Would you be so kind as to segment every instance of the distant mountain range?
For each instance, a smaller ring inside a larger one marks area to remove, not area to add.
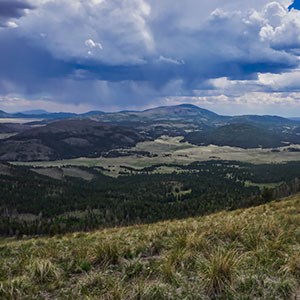
[[[169,106],[165,106],[149,109],[142,111],[125,111],[115,112],[91,111],[79,114],[67,112],[48,112],[45,110],[32,110],[14,113],[8,113],[0,109],[0,118],[7,118],[42,119],[49,120],[73,118],[79,118],[94,117],[109,121],[122,122],[126,120],[138,120],[142,118],[154,120],[176,120],[185,118],[211,122],[222,121],[230,119],[238,121],[239,120],[245,120],[257,122],[265,121],[269,120],[269,122],[289,122],[286,120],[295,121],[300,121],[300,117],[290,118],[286,118],[275,116],[266,115],[264,116],[253,115],[231,116],[223,116],[191,104],[180,104],[182,105]]]
[[[36,119],[55,120],[71,118],[78,117],[85,117],[93,115],[99,115],[104,114],[104,112],[98,111],[92,111],[81,114],[72,113],[66,112],[59,112],[51,113],[44,110],[33,110],[15,113],[8,113],[4,111],[0,110],[0,118],[11,118]]]
[[[223,116],[190,104],[173,106],[159,107],[142,111],[124,111],[113,113],[106,113],[99,111],[93,111],[82,114],[64,113],[49,113],[45,111],[31,111],[14,114],[10,114],[0,111],[0,118],[29,118],[29,124],[0,124],[0,134],[11,134],[6,138],[0,139],[0,160],[15,160],[19,161],[38,160],[50,160],[72,158],[85,156],[92,157],[102,156],[104,152],[120,148],[126,148],[131,147],[142,141],[155,139],[163,135],[174,136],[183,136],[184,140],[196,145],[207,145],[212,144],[222,146],[231,146],[245,148],[274,148],[294,144],[300,144],[300,122],[296,119],[289,119],[276,116],[259,116],[255,115],[233,116]],[[43,120],[33,122],[32,119]]]
[[[51,114],[45,110],[28,110],[30,111],[27,111],[19,112],[24,115],[44,115]]]

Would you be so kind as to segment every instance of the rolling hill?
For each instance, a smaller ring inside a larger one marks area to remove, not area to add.
[[[57,120],[73,118],[80,117],[86,117],[94,115],[100,115],[104,113],[100,111],[92,111],[81,114],[72,113],[68,112],[59,112],[51,113],[44,110],[33,110],[15,113],[7,113],[3,111],[0,110],[0,118],[19,119],[17,118],[30,119],[34,119],[53,120]]]
[[[16,161],[23,160],[49,160],[78,157],[82,156],[91,157],[100,156],[102,152],[117,148],[125,148],[134,146],[137,143],[146,139],[136,131],[131,129],[98,122],[87,119],[81,120],[76,120],[62,120],[50,123],[45,126],[33,128],[20,133],[14,136],[0,142],[0,160],[12,160]]]
[[[273,148],[285,146],[290,143],[291,137],[280,132],[278,133],[273,130],[264,129],[255,125],[244,123],[236,123],[210,129],[204,132],[195,132],[189,133],[185,136],[185,140],[193,144],[204,146],[211,144],[221,146],[227,146],[238,147],[247,149],[252,148]],[[294,141],[299,143],[300,143],[300,138],[296,141],[296,135]]]
[[[254,115],[236,116],[222,116],[208,110],[189,104],[181,104],[183,105],[159,107],[142,111],[127,111],[112,113],[106,113],[99,111],[92,111],[84,114],[56,113],[51,113],[36,111],[11,115],[6,113],[7,117],[35,118],[41,120],[22,125],[2,124],[0,128],[1,133],[8,134],[9,138],[0,140],[0,161],[34,161],[64,159],[80,157],[99,157],[106,151],[135,146],[138,142],[157,139],[163,135],[173,137],[183,136],[184,140],[196,145],[206,145],[231,146],[243,148],[275,148],[295,144],[300,144],[300,122],[276,116],[258,116]],[[12,132],[13,137],[9,137]]]
[[[2,124],[0,122],[0,133],[17,133],[22,132],[26,130],[30,129],[30,127],[29,125],[19,124],[8,123]]]
[[[136,116],[136,117],[148,119],[153,121],[170,120],[180,120],[184,119],[186,121],[191,120],[201,122],[213,123],[220,120],[224,119],[224,117],[217,114],[208,110],[189,104],[181,104],[183,105],[171,106],[167,106],[154,108],[139,112],[128,112],[128,114]]]
[[[193,125],[197,128],[205,126],[213,126],[224,121],[231,118],[223,116],[221,116],[215,113],[205,109],[189,104],[181,104],[183,105],[170,106],[166,106],[154,108],[142,111],[126,111],[114,113],[109,113],[98,115],[94,115],[93,117],[100,121],[109,122],[115,122],[125,124],[136,123],[140,126],[148,124],[159,124],[166,125],[171,124],[178,127],[183,126],[181,125],[189,126]]]
[[[20,240],[4,239],[0,240],[0,299],[143,299],[147,300],[188,299],[297,299],[299,295],[300,278],[299,257],[300,240],[299,235],[300,211],[300,196],[297,195],[287,199],[253,208],[231,212],[222,212],[204,217],[146,225],[112,229],[87,233],[75,233],[64,236],[46,237]]]
[[[222,116],[207,110],[188,104],[183,104],[178,106],[160,107],[140,112],[125,112],[113,114],[104,114],[96,118],[99,120],[120,123],[127,126],[134,124],[135,128],[141,132],[146,133],[149,137],[156,138],[162,135],[177,136],[184,136],[186,141],[196,145],[207,145],[212,144],[222,146],[231,146],[243,148],[267,148],[280,147],[292,144],[300,144],[300,137],[298,133],[300,127],[300,123],[296,121],[276,116],[259,116],[255,115],[233,116]]]
[[[191,122],[191,121],[197,124],[202,123],[210,126],[215,125],[224,125],[230,123],[251,123],[259,125],[264,125],[268,124],[271,126],[278,125],[282,126],[299,125],[299,118],[295,118],[289,119],[277,116],[271,116],[267,115],[263,116],[253,115],[229,116],[223,116],[191,104],[180,104],[182,105],[166,106],[153,108],[142,111],[126,111],[107,113],[100,111],[91,111],[80,114],[65,112],[51,113],[41,110],[37,110],[15,113],[7,113],[3,111],[0,111],[0,118],[24,118],[33,119],[31,118],[50,120],[55,120],[73,118],[91,118],[99,121],[123,123],[127,122],[131,123],[136,122],[172,121],[183,121],[187,123]]]
[[[0,118],[9,118],[12,116],[10,114],[5,112],[1,110],[0,111]]]

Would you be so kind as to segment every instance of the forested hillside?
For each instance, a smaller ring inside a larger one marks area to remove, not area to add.
[[[2,165],[0,179],[0,205],[1,209],[0,228],[0,235],[21,235],[53,234],[106,227],[155,222],[160,220],[177,219],[206,214],[225,209],[229,210],[261,204],[280,197],[289,195],[300,190],[300,162],[294,162],[283,164],[257,165],[235,162],[213,161],[181,166],[180,173],[162,174],[152,172],[159,166],[147,167],[136,174],[126,175],[115,178],[104,176],[97,168],[81,169],[94,176],[88,181],[78,178],[67,176],[60,180],[56,180],[36,173],[27,168],[13,167],[6,165]]]
[[[52,160],[65,158],[84,157],[94,157],[101,156],[102,152],[114,149],[133,147],[139,142],[145,141],[144,137],[133,129],[110,125],[86,119],[84,120],[62,120],[51,123],[41,127],[36,127],[32,128],[0,142],[0,160],[5,161],[19,161]]]

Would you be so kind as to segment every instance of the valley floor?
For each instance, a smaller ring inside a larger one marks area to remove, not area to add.
[[[258,164],[279,163],[283,163],[291,161],[300,161],[300,145],[294,145],[272,149],[247,149],[225,146],[224,147],[212,145],[206,146],[196,146],[186,142],[182,142],[183,137],[172,137],[164,136],[152,141],[142,142],[133,147],[126,150],[122,149],[116,150],[123,154],[117,157],[109,157],[89,158],[85,157],[73,159],[69,159],[54,161],[22,162],[11,162],[15,165],[28,166],[45,168],[54,167],[70,166],[93,167],[100,167],[105,169],[104,174],[110,176],[115,177],[119,176],[122,172],[127,172],[124,166],[138,170],[148,167],[161,164],[187,165],[194,162],[215,160],[236,161]],[[145,151],[151,155],[147,156],[132,153],[137,153]],[[161,173],[169,173],[162,170]]]
[[[177,221],[171,221],[148,225],[112,229],[87,233],[78,233],[48,238],[39,238],[24,240],[4,239],[0,241],[0,299],[152,299],[296,299],[300,289],[300,194],[287,199],[252,208],[230,212],[222,212],[208,216]]]

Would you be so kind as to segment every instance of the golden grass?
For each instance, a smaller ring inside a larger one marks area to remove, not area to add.
[[[24,240],[4,239],[0,241],[0,299],[149,299],[286,299],[296,298],[300,285],[300,194],[284,200],[248,209],[229,212],[222,212],[208,216],[177,221],[171,221],[154,224],[111,229],[86,233],[78,233],[48,238],[22,239]]]

